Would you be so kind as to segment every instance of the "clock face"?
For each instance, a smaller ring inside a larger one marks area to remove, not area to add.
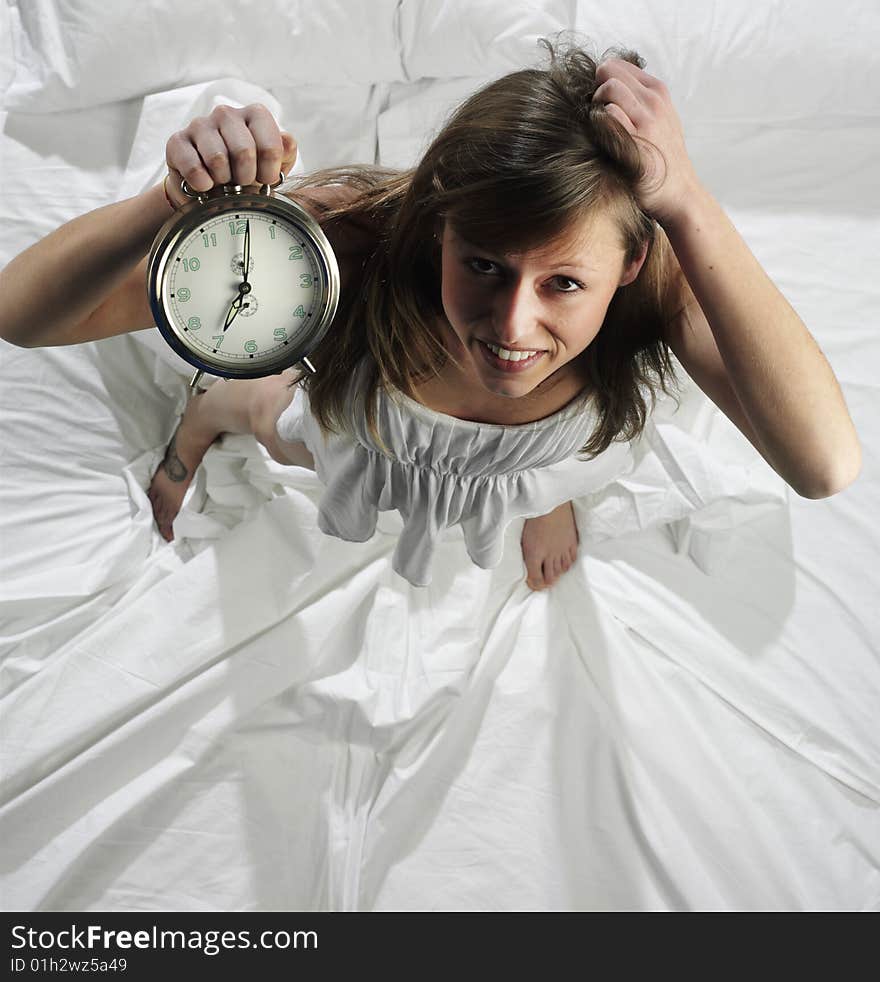
[[[270,211],[239,209],[209,215],[178,240],[167,261],[162,282],[162,306],[178,338],[198,358],[235,372],[257,368],[260,363],[282,360],[323,313],[328,290],[325,271],[312,241],[296,223]],[[248,252],[247,271],[243,266]]]

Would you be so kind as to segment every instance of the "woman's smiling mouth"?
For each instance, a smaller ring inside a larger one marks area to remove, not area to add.
[[[539,350],[518,349],[514,350],[501,347],[482,340],[478,339],[481,351],[490,367],[496,370],[511,373],[523,371],[535,364],[547,352]]]

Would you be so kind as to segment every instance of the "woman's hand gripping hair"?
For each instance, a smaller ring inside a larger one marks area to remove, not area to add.
[[[600,82],[592,97],[593,102],[605,103],[606,112],[634,138],[642,159],[644,175],[636,191],[640,208],[663,226],[682,211],[689,196],[701,186],[686,149],[683,129],[666,84],[625,59],[609,58],[596,68],[596,80]]]

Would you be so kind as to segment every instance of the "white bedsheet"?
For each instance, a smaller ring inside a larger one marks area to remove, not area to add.
[[[581,541],[579,561],[551,590],[535,594],[525,586],[517,523],[509,529],[501,567],[481,571],[454,535],[440,544],[432,586],[415,589],[389,568],[399,520],[385,513],[371,541],[351,544],[322,535],[315,523],[320,486],[313,472],[274,463],[252,437],[226,436],[208,454],[167,544],[155,530],[145,490],[181,411],[189,369],[150,331],[75,347],[25,350],[0,342],[0,720],[2,727],[2,906],[8,910],[386,910],[390,909],[873,910],[880,908],[880,686],[876,503],[880,491],[875,262],[880,240],[874,191],[880,123],[875,115],[827,116],[689,118],[681,111],[696,167],[816,338],[838,375],[862,442],[865,469],[855,485],[831,499],[809,502],[790,491],[692,382],[679,412],[664,399],[634,453],[636,465],[627,478],[575,503]],[[305,167],[362,159],[408,165],[445,109],[477,84],[468,47],[447,78],[269,89],[231,77],[78,109],[0,114],[0,264],[75,215],[139,191],[159,174],[166,137],[213,101],[265,101],[298,138]],[[404,68],[428,64],[459,4],[426,4],[435,34],[406,11],[401,23]],[[674,17],[633,25],[632,46],[666,28],[672,97],[698,83],[675,60]],[[793,15],[779,30],[802,33],[804,51],[827,50],[807,18]],[[713,39],[715,64],[738,57],[735,30]],[[830,55],[823,69],[839,85],[847,68]],[[11,79],[9,55],[0,46],[0,80]]]

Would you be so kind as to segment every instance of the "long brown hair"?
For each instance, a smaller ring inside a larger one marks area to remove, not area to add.
[[[415,168],[403,171],[367,165],[321,169],[297,180],[288,193],[329,184],[346,184],[358,192],[345,206],[325,211],[321,224],[342,220],[372,231],[373,250],[364,259],[359,282],[347,286],[331,335],[309,356],[317,371],[298,380],[308,393],[311,409],[323,432],[351,431],[345,420],[348,412],[365,413],[369,430],[380,446],[374,399],[378,386],[414,397],[413,383],[440,370],[448,357],[459,363],[437,335],[437,319],[443,317],[439,229],[446,218],[461,235],[493,252],[524,252],[558,239],[600,209],[614,218],[628,264],[648,245],[647,257],[635,281],[615,291],[599,333],[579,357],[589,383],[582,398],[594,399],[598,424],[581,452],[591,459],[617,440],[632,440],[640,434],[648,417],[643,388],[655,403],[657,386],[670,395],[667,383],[679,384],[663,334],[675,311],[678,264],[663,230],[639,208],[634,191],[643,174],[637,143],[600,103],[592,103],[597,65],[611,54],[644,69],[645,61],[634,51],[611,47],[598,60],[582,45],[563,41],[557,34],[556,44],[542,37],[551,59],[548,67],[516,71],[479,88],[452,113]],[[349,406],[349,380],[365,358],[369,366],[364,406]]]

